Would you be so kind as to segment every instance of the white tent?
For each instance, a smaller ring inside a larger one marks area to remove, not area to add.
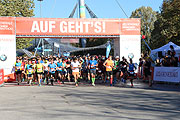
[[[169,42],[169,43],[159,48],[155,49],[151,51],[151,56],[158,56],[158,52],[161,52],[162,50],[162,55],[165,55],[165,52],[166,54],[169,49],[170,51],[170,45],[172,45],[173,46],[175,51],[176,51],[176,56],[179,56],[180,54],[180,46],[177,45],[172,42]]]

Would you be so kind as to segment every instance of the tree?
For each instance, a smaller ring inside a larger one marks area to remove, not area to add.
[[[0,0],[0,16],[5,16],[22,17],[30,17],[34,16],[34,8],[35,8],[34,4],[34,0]],[[30,42],[30,41],[34,40],[31,38],[20,38],[16,39],[17,50],[18,49],[20,49],[29,47],[31,45]]]
[[[154,23],[157,19],[157,12],[152,10],[152,8],[150,7],[145,7],[143,6],[139,8],[132,12],[130,19],[131,18],[141,18],[141,34],[146,36],[147,41],[148,39],[148,44],[151,44],[151,32],[153,31],[154,27]],[[145,44],[143,40],[142,43],[142,51],[145,51]]]
[[[152,33],[152,37],[155,44],[154,45],[155,49],[156,48],[168,43],[170,41],[171,41],[177,44],[180,44],[180,1],[178,0],[164,0],[161,8],[161,12],[158,16],[158,19],[156,23],[155,24],[155,28],[153,32]]]

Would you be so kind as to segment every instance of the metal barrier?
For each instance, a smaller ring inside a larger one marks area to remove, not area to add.
[[[2,69],[0,69],[0,86],[3,86],[4,84],[4,70]]]

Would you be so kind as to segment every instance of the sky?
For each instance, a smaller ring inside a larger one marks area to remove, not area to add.
[[[43,0],[41,3],[42,8],[41,13],[42,17],[45,18],[68,18],[78,0]],[[117,0],[85,0],[85,2],[90,8],[97,16],[99,18],[127,18],[118,5],[116,1]],[[129,17],[131,17],[130,16],[132,12],[133,11],[142,6],[150,6],[155,11],[159,11],[162,4],[163,0],[118,0],[121,6]],[[34,0],[35,2],[35,12],[34,10],[35,16],[33,17],[40,17],[40,2],[36,0]],[[86,17],[89,18],[91,17],[89,15],[86,10]],[[74,18],[77,18],[78,16],[77,11],[74,16]]]

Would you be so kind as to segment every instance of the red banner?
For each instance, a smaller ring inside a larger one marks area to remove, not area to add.
[[[16,20],[16,35],[32,35],[57,36],[79,36],[84,35],[89,36],[94,35],[92,36],[109,35],[140,35],[140,19],[83,19],[63,18],[57,18],[59,19],[53,18],[33,18],[17,17]]]
[[[4,82],[4,73],[3,69],[0,69],[0,86],[2,86]]]
[[[0,17],[0,35],[8,35],[15,34],[15,18],[13,17]]]

